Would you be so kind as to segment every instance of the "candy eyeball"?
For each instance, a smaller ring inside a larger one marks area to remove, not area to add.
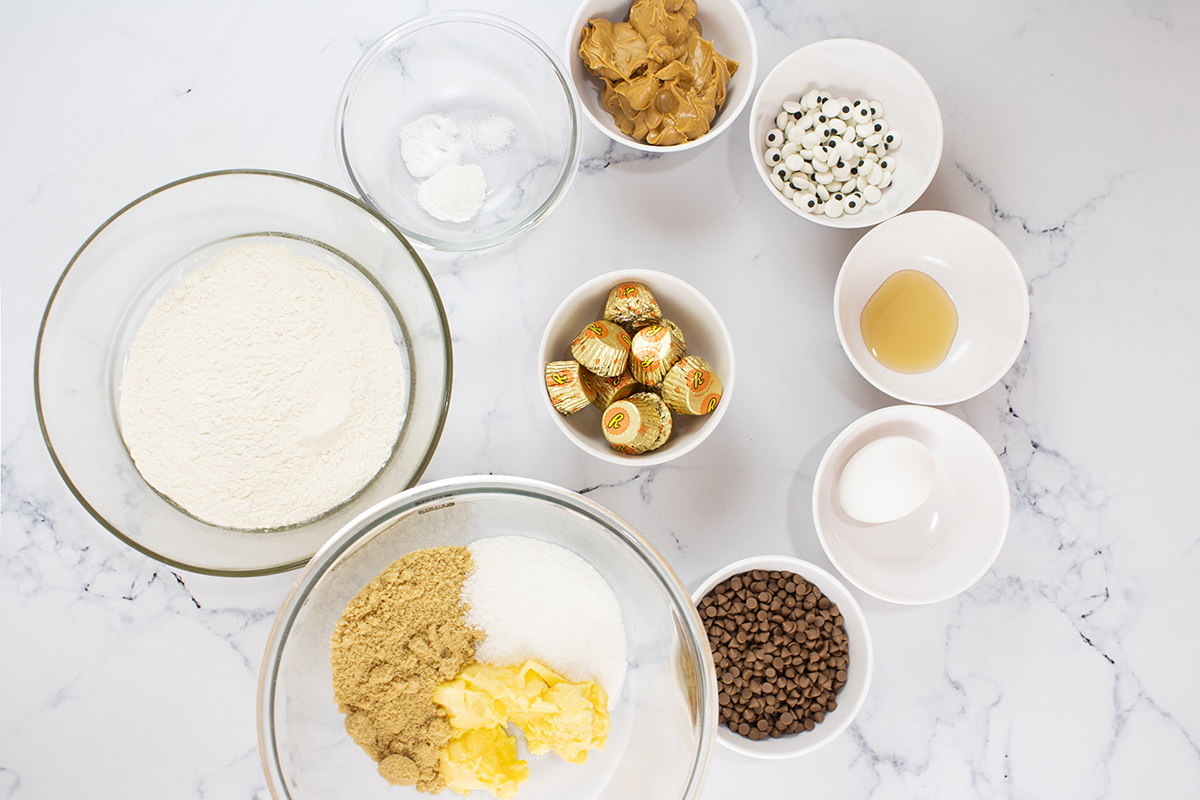
[[[813,89],[793,100],[783,101],[775,121],[777,125],[765,134],[764,160],[770,169],[768,176],[772,185],[801,211],[832,218],[859,213],[864,206],[880,202],[884,190],[891,184],[895,161],[890,152],[900,146],[902,134],[890,130],[880,101],[861,98],[834,97],[823,90]]]

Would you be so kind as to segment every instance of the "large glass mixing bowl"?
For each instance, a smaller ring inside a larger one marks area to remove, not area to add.
[[[49,301],[38,337],[35,361],[35,395],[40,424],[54,463],[74,495],[104,527],[133,547],[165,563],[196,572],[223,575],[255,575],[297,568],[360,512],[417,482],[433,453],[443,426],[450,396],[451,350],[448,324],[433,280],[407,241],[389,222],[359,200],[331,187],[303,177],[263,171],[240,170],[196,175],[159,188],[120,210],[87,240],[64,271]],[[202,522],[156,492],[139,474],[120,435],[117,411],[126,360],[136,334],[156,300],[223,250],[247,242],[276,243],[348,276],[380,299],[406,370],[404,422],[390,458],[371,482],[350,500],[305,523],[272,530],[232,530]]]
[[[417,548],[463,545],[492,536],[521,535],[557,544],[583,557],[608,581],[620,603],[628,646],[628,672],[622,693],[610,706],[612,726],[605,751],[592,751],[584,765],[571,765],[550,754],[530,758],[530,777],[517,792],[519,800],[628,800],[634,798],[681,800],[698,796],[715,739],[717,701],[715,671],[703,627],[686,590],[657,551],[624,521],[583,496],[548,484],[520,478],[488,476],[447,479],[413,488],[368,510],[331,540],[304,569],[278,616],[269,640],[260,680],[258,718],[260,751],[275,800],[311,800],[334,797],[395,799],[420,797],[415,789],[397,789],[378,775],[375,763],[346,733],[333,691],[329,641],[340,615],[357,592],[394,560]]]

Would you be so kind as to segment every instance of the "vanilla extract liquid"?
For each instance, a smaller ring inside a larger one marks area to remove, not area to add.
[[[867,301],[860,315],[860,329],[865,345],[877,361],[886,368],[899,373],[912,374],[927,372],[937,367],[946,358],[957,331],[958,319],[956,307],[944,288],[931,277],[919,270],[900,270],[888,277]]]

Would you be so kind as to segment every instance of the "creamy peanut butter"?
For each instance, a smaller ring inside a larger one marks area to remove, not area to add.
[[[634,0],[627,21],[614,23],[604,18],[590,19],[581,31],[580,56],[590,73],[602,80],[601,101],[619,129],[634,139],[656,145],[675,145],[698,139],[709,131],[711,122],[725,101],[727,83],[740,64],[719,54],[711,41],[703,41],[695,0]]]

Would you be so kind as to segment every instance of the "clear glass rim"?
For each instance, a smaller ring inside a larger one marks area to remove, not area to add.
[[[490,475],[448,478],[406,490],[372,507],[347,524],[313,556],[294,584],[275,619],[266,647],[258,685],[257,720],[259,750],[269,789],[276,800],[291,800],[278,756],[274,725],[276,681],[282,655],[295,620],[317,584],[348,550],[390,527],[388,522],[420,506],[454,497],[481,494],[509,494],[547,501],[584,515],[608,530],[640,556],[666,588],[689,634],[684,643],[701,664],[698,720],[700,739],[686,789],[677,800],[693,800],[703,786],[716,740],[717,714],[717,692],[715,666],[703,624],[686,588],[667,561],[650,542],[625,521],[589,498],[552,484],[526,478]]]
[[[47,324],[56,299],[79,259],[95,239],[129,211],[151,198],[182,185],[206,179],[240,175],[251,175],[302,183],[328,192],[357,206],[383,225],[408,251],[429,288],[436,307],[443,334],[446,382],[441,399],[436,428],[409,485],[415,485],[428,466],[440,440],[448,412],[453,376],[452,348],[448,321],[442,301],[430,273],[411,244],[392,222],[358,198],[332,186],[307,177],[277,171],[254,169],[231,169],[196,174],[166,184],[148,192],[124,206],[98,227],[75,252],[52,290],[40,323],[35,348],[33,374],[34,399],[39,428],[54,466],[75,498],[101,526],[130,547],[168,566],[195,573],[226,577],[252,577],[286,572],[303,566],[312,556],[266,567],[243,569],[220,569],[193,565],[166,556],[129,537],[95,508],[71,478],[56,452],[44,414],[40,383],[42,346]]]
[[[571,147],[553,192],[537,209],[520,222],[493,235],[465,241],[446,240],[426,235],[387,218],[408,237],[435,250],[449,252],[469,252],[488,249],[511,241],[534,227],[547,217],[566,195],[577,171],[582,152],[583,127],[580,123],[580,103],[575,86],[566,68],[556,54],[529,30],[503,17],[480,11],[458,10],[419,17],[394,28],[379,38],[357,63],[348,77],[337,105],[334,137],[337,159],[347,182],[362,199],[382,216],[388,216],[372,202],[370,194],[360,182],[350,159],[345,140],[345,116],[352,98],[367,71],[385,51],[402,39],[420,30],[438,25],[459,22],[471,22],[498,28],[519,38],[539,52],[550,65],[567,98],[571,124]]]

